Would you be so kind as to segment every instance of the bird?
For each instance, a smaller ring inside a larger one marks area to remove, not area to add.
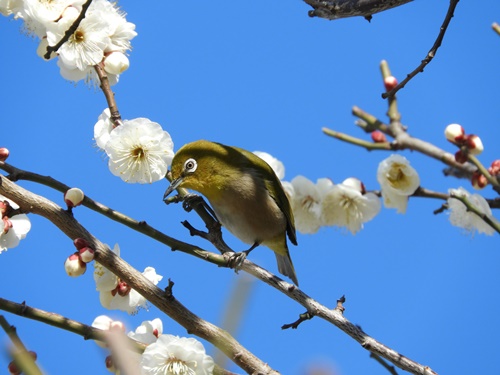
[[[172,180],[164,195],[164,202],[172,191],[181,187],[199,192],[207,199],[219,222],[231,233],[245,243],[252,245],[245,253],[247,254],[259,245],[264,245],[274,252],[277,260],[278,270],[281,274],[288,277],[298,286],[298,281],[287,244],[287,236],[292,244],[297,245],[297,240],[292,209],[288,198],[279,179],[270,165],[253,153],[243,149],[205,140],[198,140],[182,146],[174,155],[170,169]]]

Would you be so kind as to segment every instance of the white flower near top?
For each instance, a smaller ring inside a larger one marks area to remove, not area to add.
[[[145,118],[137,118],[132,120],[126,120],[119,126],[112,130],[106,143],[104,149],[109,158],[109,167],[111,172],[115,175],[120,177],[124,181],[130,183],[151,183],[163,179],[173,158],[173,142],[169,133],[163,130],[160,125]]]
[[[496,232],[494,229],[476,214],[468,210],[464,203],[455,198],[450,197],[447,201],[449,212],[449,219],[452,225],[462,228],[473,235],[476,231],[479,233],[483,233],[487,235],[492,235]],[[478,194],[471,194],[463,188],[461,187],[458,189],[450,189],[448,193],[468,198],[467,199],[481,212],[487,216],[492,217],[492,212],[490,207],[484,198]]]
[[[381,187],[384,204],[387,208],[396,208],[398,213],[405,213],[408,201],[408,196],[412,195],[420,185],[420,179],[417,172],[410,164],[406,158],[398,154],[394,154],[382,161],[379,165],[377,172],[377,179]]]
[[[334,185],[330,191],[326,193],[322,201],[322,220],[324,225],[333,226],[344,227],[354,234],[363,228],[363,224],[371,220],[380,212],[381,206],[380,199],[373,193],[366,193],[363,184],[358,180],[354,178],[349,178],[340,184]]]
[[[18,214],[11,217],[3,216],[3,210],[0,220],[0,253],[10,248],[14,248],[19,245],[20,241],[26,237],[31,227],[31,222],[26,214]],[[14,202],[1,195],[0,196],[0,205],[4,206],[4,201],[8,202],[7,204],[14,209],[18,209],[20,207]]]
[[[157,318],[150,321],[143,321],[140,326],[136,328],[135,332],[129,332],[128,335],[130,338],[148,345],[156,342],[158,338],[162,335],[163,331],[163,325],[161,319]]]
[[[130,314],[136,313],[138,309],[147,307],[147,300],[136,291],[130,287],[130,286],[107,269],[98,262],[94,262],[94,279],[96,283],[96,290],[100,292],[100,301],[102,306],[108,309],[125,311]],[[142,274],[156,286],[162,280],[163,276],[156,274],[154,267],[147,267]],[[117,243],[112,251],[116,254],[120,256],[120,249]]]
[[[283,163],[279,160],[268,153],[266,152],[258,151],[254,151],[253,153],[258,156],[262,159],[268,164],[269,164],[275,173],[279,180],[283,179],[285,175],[285,168]]]
[[[107,32],[107,27],[106,18],[101,18],[99,12],[89,12],[86,16],[80,23],[78,29],[72,34],[67,42],[62,45],[58,52],[60,58],[66,67],[70,68],[77,68],[82,71],[101,62],[104,57],[104,50],[110,42]],[[53,45],[61,39],[65,29],[56,31],[62,31],[62,34],[56,33],[55,34],[48,32],[47,37],[49,44]]]
[[[213,373],[214,365],[213,359],[207,355],[203,346],[200,342],[193,338],[188,338],[175,336],[168,334],[162,334],[156,342],[147,346],[142,356],[141,365],[143,375],[210,375]]]

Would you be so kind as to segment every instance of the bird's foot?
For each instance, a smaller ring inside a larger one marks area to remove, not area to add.
[[[190,194],[187,194],[183,197],[181,197],[183,210],[184,209],[187,213],[193,210],[193,206],[195,206],[199,204],[202,204],[204,201],[202,197],[198,195],[193,193],[188,193]]]
[[[247,257],[247,252],[243,251],[244,252],[236,252],[231,254],[228,261],[228,265],[229,265],[231,269],[232,267],[237,273],[241,267],[242,266],[244,261]]]

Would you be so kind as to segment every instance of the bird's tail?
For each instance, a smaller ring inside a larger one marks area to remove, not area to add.
[[[275,253],[278,265],[278,269],[281,274],[288,277],[292,280],[294,284],[298,286],[299,285],[293,264],[290,255],[288,251],[287,250],[285,254],[280,254],[276,252]]]

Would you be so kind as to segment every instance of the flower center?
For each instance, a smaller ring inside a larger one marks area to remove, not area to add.
[[[73,34],[72,38],[74,42],[79,43],[83,42],[85,38],[85,35],[83,31],[79,30],[78,30]]]
[[[171,354],[165,364],[165,370],[164,375],[195,375],[196,373],[194,369],[189,366],[186,362],[179,359],[172,355]],[[193,367],[196,367],[196,362],[193,362]]]
[[[389,170],[387,178],[391,185],[392,186],[397,189],[398,188],[403,188],[407,186],[408,185],[408,181],[407,177],[403,171],[402,166],[398,164],[394,164],[394,166]]]
[[[144,159],[146,153],[144,149],[141,147],[136,147],[136,148],[132,150],[131,154],[134,158],[139,159]]]

